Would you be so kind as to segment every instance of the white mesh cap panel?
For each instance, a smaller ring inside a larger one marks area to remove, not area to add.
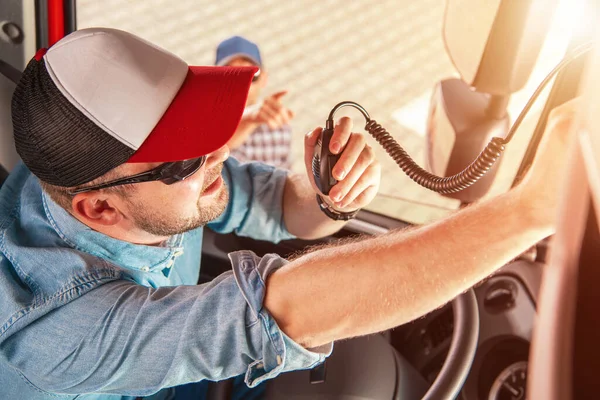
[[[188,71],[188,65],[181,59],[173,54],[123,31],[105,28],[91,28],[72,33],[67,39],[49,49],[44,57],[49,74],[59,89],[67,99],[90,119],[113,137],[135,150],[139,148],[166,111],[185,79]]]

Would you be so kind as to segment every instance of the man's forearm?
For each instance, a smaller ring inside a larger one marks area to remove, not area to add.
[[[307,177],[297,174],[289,173],[284,190],[283,207],[284,221],[288,231],[297,237],[304,239],[314,239],[324,237],[332,234],[336,232],[344,226],[345,222],[341,221],[335,221],[326,216],[320,209],[316,200],[315,194],[308,181]]]
[[[319,250],[300,257],[271,275],[267,283],[267,293],[264,304],[287,335],[307,347],[313,347],[335,340],[377,332],[403,324],[438,308],[486,277],[538,241],[552,233],[552,219],[535,210],[518,189],[494,199],[473,206],[434,224],[407,231],[396,231],[384,236]]]

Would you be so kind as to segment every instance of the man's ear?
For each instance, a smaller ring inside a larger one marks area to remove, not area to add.
[[[112,200],[111,196],[102,195],[100,192],[93,191],[91,192],[86,192],[75,195],[72,200],[72,208],[74,216],[83,222],[89,225],[97,224],[107,226],[114,225],[118,223],[123,219],[123,215]]]

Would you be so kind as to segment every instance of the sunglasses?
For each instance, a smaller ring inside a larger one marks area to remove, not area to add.
[[[164,163],[148,171],[126,177],[120,178],[97,185],[75,189],[69,192],[70,195],[75,195],[81,193],[122,185],[156,181],[160,181],[167,185],[170,185],[183,180],[189,177],[199,170],[207,160],[207,155],[197,158],[181,161]]]
[[[259,68],[258,70],[254,75],[252,79],[252,81],[253,83],[259,80],[261,75],[261,71]]]

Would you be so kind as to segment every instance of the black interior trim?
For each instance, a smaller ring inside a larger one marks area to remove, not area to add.
[[[76,4],[76,0],[64,0],[64,31],[65,36],[77,30],[77,23]]]
[[[1,165],[0,166],[0,189],[8,176],[9,174],[7,170]]]
[[[356,219],[384,228],[388,230],[405,228],[412,225],[408,223],[388,216],[363,209],[357,215]],[[397,173],[401,173],[400,171]]]
[[[18,84],[22,74],[19,70],[6,62],[0,59],[0,74],[1,74],[14,83]],[[0,188],[10,173],[7,170],[4,166],[0,164]]]
[[[48,4],[47,0],[35,0],[35,23],[36,45],[36,49],[47,48],[49,43],[48,32]]]
[[[5,77],[11,81],[16,84],[18,84],[22,74],[18,69],[13,66],[2,60],[0,60],[0,74],[4,75]]]

